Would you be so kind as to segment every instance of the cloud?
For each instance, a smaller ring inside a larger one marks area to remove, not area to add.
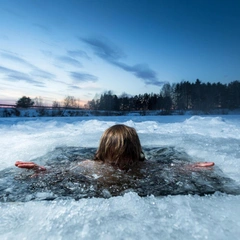
[[[31,76],[28,76],[30,75],[22,72],[7,68],[0,66],[0,73],[6,74],[5,75],[9,80],[16,81],[24,81],[28,83],[33,84],[37,86],[42,87],[44,86],[43,83],[35,80],[32,80]]]
[[[88,38],[83,38],[79,40],[81,40],[89,45],[94,51],[95,55],[96,55],[105,60],[111,63],[115,62],[124,57],[125,57],[125,55],[122,50],[106,39]]]
[[[93,38],[79,38],[79,40],[83,41],[93,49],[95,55],[96,55],[109,63],[114,65],[128,72],[129,72],[133,73],[136,77],[143,80],[146,85],[151,85],[162,86],[165,82],[160,81],[158,80],[156,72],[150,68],[147,64],[141,64],[129,65],[121,61],[120,60],[125,57],[125,55],[122,50],[109,41],[105,39]]]
[[[56,76],[46,71],[39,69],[35,69],[29,73],[33,76],[38,77],[45,79],[52,79]]]
[[[118,66],[123,69],[129,72],[132,72],[136,77],[144,80],[145,84],[150,85],[162,86],[162,85],[166,83],[167,82],[159,81],[157,78],[156,73],[154,70],[150,69],[148,65],[146,64],[139,64],[132,66],[130,66],[126,64],[118,62],[116,62],[115,65]]]
[[[30,63],[24,59],[20,57],[13,53],[9,52],[2,52],[1,55],[3,58],[8,59],[15,62],[19,63],[30,68],[31,70],[30,75],[32,75],[34,77],[39,77],[45,79],[51,79],[55,78],[55,75],[49,72],[42,70],[34,65]]]
[[[71,65],[75,67],[82,67],[82,64],[77,60],[71,57],[65,56],[59,56],[61,57],[57,57],[57,60],[65,64],[67,64]]]
[[[69,86],[69,89],[76,90],[80,90],[82,88],[74,85],[71,86]]]
[[[42,31],[48,34],[51,32],[50,28],[44,25],[36,23],[34,23],[33,26],[36,27]]]
[[[83,58],[90,59],[90,58],[86,52],[81,50],[76,50],[72,51],[71,50],[67,51],[67,54],[71,57],[78,57]]]
[[[7,59],[23,64],[29,67],[33,68],[36,67],[22,58],[18,57],[16,54],[12,53],[2,52],[1,55],[3,57],[6,59]]]
[[[90,81],[95,82],[99,79],[95,76],[90,74],[79,72],[70,72],[70,74],[71,78],[78,82],[86,82]]]
[[[2,10],[11,15],[14,17],[15,17],[19,18],[17,20],[21,19],[20,20],[27,18],[26,17],[26,16],[20,13],[18,12],[20,11],[15,12],[17,11],[7,8],[3,8]]]
[[[44,56],[52,58],[53,57],[53,53],[51,51],[41,50],[41,51]]]

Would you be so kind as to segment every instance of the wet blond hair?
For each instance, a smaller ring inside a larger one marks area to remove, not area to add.
[[[142,154],[142,149],[139,138],[135,129],[122,124],[117,124],[107,129],[103,134],[100,141],[99,147],[95,155],[94,160],[99,160],[117,167],[121,169],[127,170],[133,166],[137,164],[138,161],[143,161],[145,158],[143,152]]]

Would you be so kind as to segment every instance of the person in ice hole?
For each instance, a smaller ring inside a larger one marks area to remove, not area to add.
[[[142,149],[138,135],[135,129],[131,127],[121,124],[117,124],[107,129],[103,134],[101,138],[99,146],[96,152],[93,160],[86,160],[78,164],[78,166],[83,166],[96,161],[106,165],[110,165],[118,169],[127,171],[134,168],[140,164],[145,160],[145,156]],[[47,171],[47,170],[44,166],[40,166],[33,162],[27,162],[17,161],[14,166],[21,168],[32,169],[36,171],[36,172]],[[190,171],[195,170],[199,168],[208,168],[213,166],[215,162],[199,162],[195,163],[186,165],[186,169]]]

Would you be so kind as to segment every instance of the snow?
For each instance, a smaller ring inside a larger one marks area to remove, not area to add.
[[[97,198],[75,200],[43,201],[32,201],[24,203],[0,203],[0,239],[7,239],[153,239],[239,239],[240,231],[240,196],[236,196],[218,193],[202,197],[193,195],[157,197],[152,196],[140,198],[136,193],[130,192],[122,196],[107,199]],[[240,115],[225,115],[221,116],[132,116],[106,117],[88,117],[4,118],[0,118],[0,143],[1,149],[0,170],[13,166],[16,160],[29,161],[42,156],[60,146],[98,147],[100,137],[105,129],[117,123],[123,123],[132,127],[136,128],[143,146],[173,146],[188,153],[196,161],[213,161],[228,176],[240,184]],[[40,164],[44,164],[46,160],[42,159]]]

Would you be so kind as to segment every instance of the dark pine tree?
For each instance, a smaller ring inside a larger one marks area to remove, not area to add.
[[[23,97],[19,99],[16,103],[16,107],[19,108],[28,108],[33,106],[34,105],[34,101],[31,100],[31,98],[24,96]]]

